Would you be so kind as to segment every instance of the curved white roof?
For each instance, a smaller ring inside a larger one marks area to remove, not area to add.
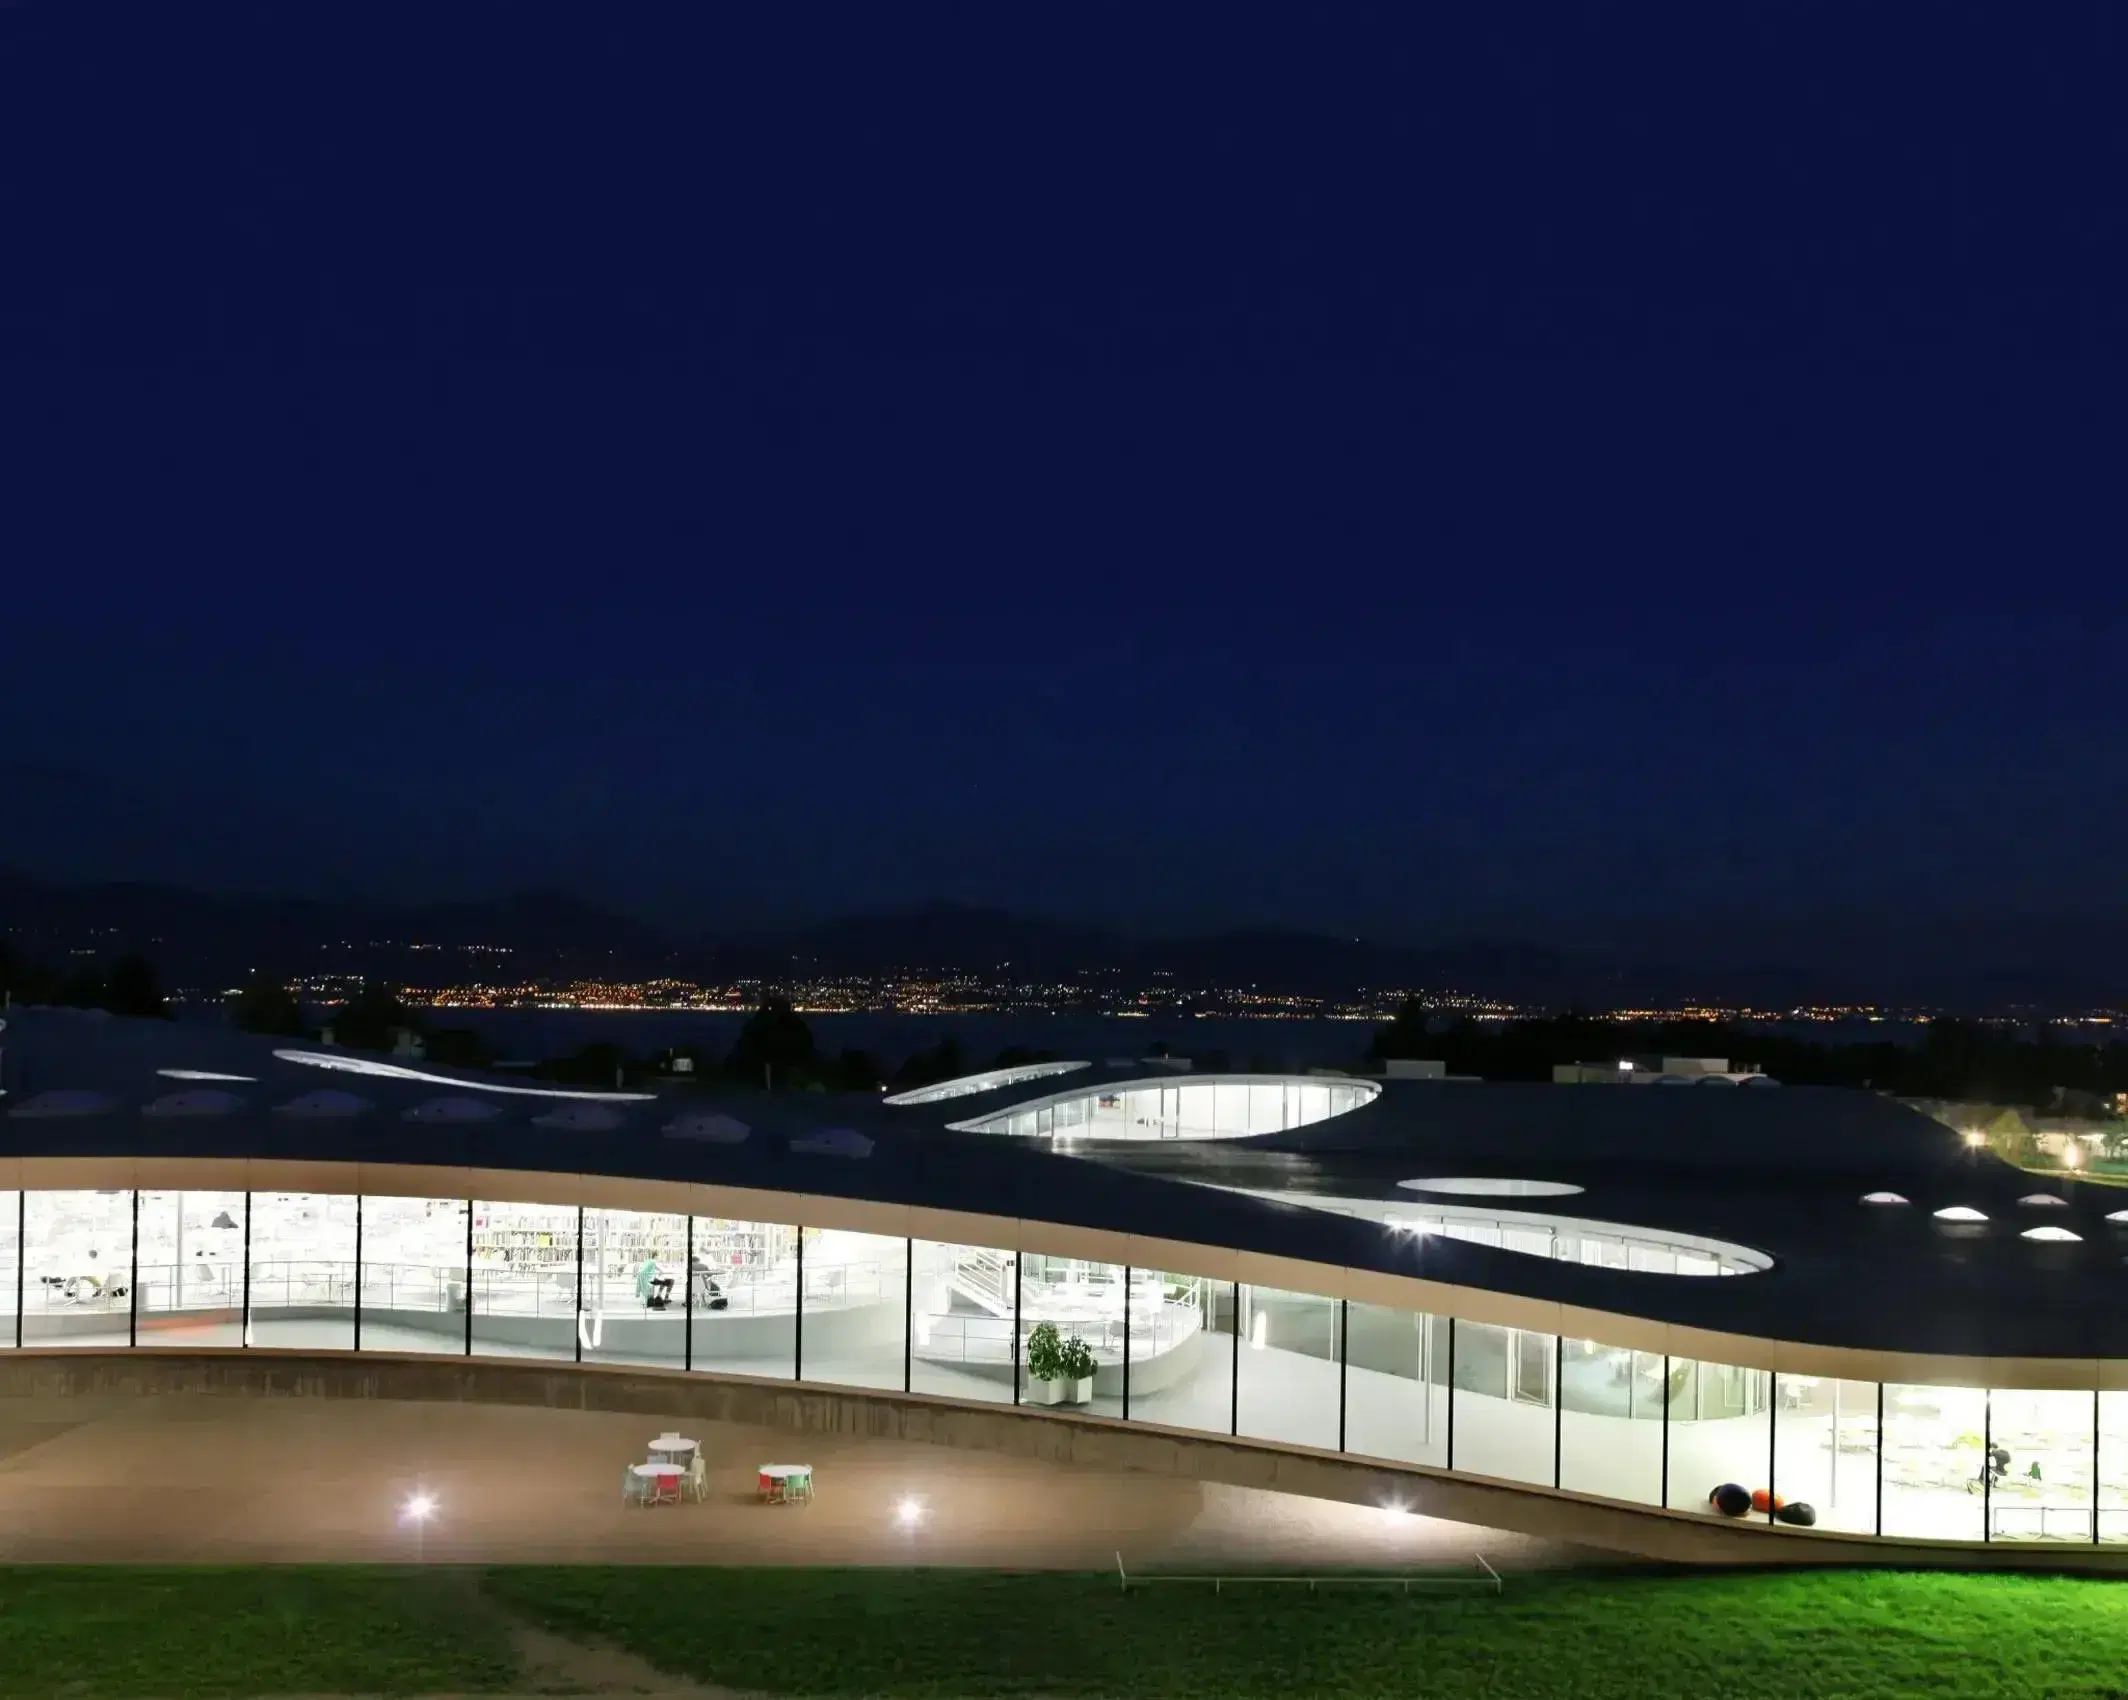
[[[927,1104],[980,1093],[1086,1068],[1090,1063],[1083,1060],[1052,1060],[988,1070],[912,1089],[885,1097],[881,1102],[898,1106]]]

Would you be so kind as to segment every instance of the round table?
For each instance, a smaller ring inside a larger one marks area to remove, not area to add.
[[[771,1502],[790,1502],[795,1497],[811,1499],[811,1466],[804,1464],[764,1464],[759,1467],[758,1486],[761,1497]]]
[[[651,1461],[684,1465],[698,1449],[698,1442],[691,1438],[666,1433],[651,1440],[648,1449]]]

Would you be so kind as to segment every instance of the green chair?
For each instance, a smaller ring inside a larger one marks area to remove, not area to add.
[[[650,1502],[652,1479],[638,1474],[633,1465],[625,1465],[623,1479],[623,1491],[624,1503],[631,1502],[647,1506]]]

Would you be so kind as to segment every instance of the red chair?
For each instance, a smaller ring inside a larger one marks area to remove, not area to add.
[[[660,1473],[654,1480],[650,1504],[669,1503],[679,1506],[682,1502],[681,1477],[677,1474],[666,1474]]]

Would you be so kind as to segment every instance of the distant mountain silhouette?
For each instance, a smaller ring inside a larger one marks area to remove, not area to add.
[[[1524,1004],[1604,1010],[1701,1000],[1779,1009],[1812,1002],[1862,1002],[1896,993],[1800,966],[1622,961],[1513,941],[1467,940],[1416,948],[1292,930],[1252,928],[1205,936],[1154,939],[948,902],[742,936],[677,940],[647,924],[561,891],[535,889],[486,901],[389,908],[306,900],[217,897],[162,884],[121,883],[69,886],[0,873],[0,923],[20,955],[64,967],[73,952],[144,952],[174,985],[235,985],[255,969],[279,974],[364,973],[420,985],[598,975],[635,978],[666,974],[700,981],[907,970],[961,971],[1028,982],[1082,982],[1111,977],[1139,986],[1170,975],[1178,987],[1253,987],[1266,993],[1326,996],[1397,991],[1452,993]],[[2087,1009],[2107,1002],[2108,989],[2078,976],[1975,966],[1970,972],[1895,994],[1977,1013],[2024,1005]]]

